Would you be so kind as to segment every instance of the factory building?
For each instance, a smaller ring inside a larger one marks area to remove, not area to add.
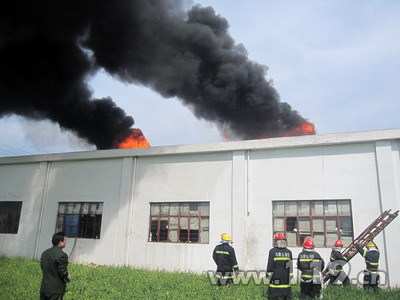
[[[19,256],[38,259],[42,251],[51,246],[51,236],[58,231],[65,231],[69,239],[65,251],[74,263],[127,266],[159,270],[202,272],[216,269],[211,254],[223,232],[232,234],[240,270],[265,270],[268,250],[272,247],[272,235],[277,232],[284,232],[295,258],[301,250],[301,244],[306,236],[313,236],[319,252],[327,263],[334,240],[341,239],[347,245],[386,209],[400,209],[400,129],[374,131],[293,137],[205,144],[81,152],[0,158],[0,255]],[[387,286],[400,286],[400,256],[396,254],[400,246],[400,218],[396,218],[375,240],[381,254],[380,266],[382,282]],[[364,259],[358,254],[347,267],[349,277],[362,279],[362,271],[365,266]]]

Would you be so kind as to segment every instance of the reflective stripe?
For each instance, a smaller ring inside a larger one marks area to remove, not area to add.
[[[289,288],[290,286],[290,284],[281,285],[277,285],[271,284],[268,286],[275,288]]]
[[[340,260],[342,259],[347,261],[349,259],[347,257],[343,256],[342,255],[341,259],[337,259]],[[331,256],[330,259],[331,263],[332,262],[336,260],[335,258]]]
[[[239,267],[238,266],[238,265],[234,265],[233,268]]]
[[[375,263],[367,261],[365,262],[371,265],[375,265],[373,266],[378,265],[379,265],[379,263]]]
[[[367,253],[368,252],[364,249],[362,256],[365,257]]]
[[[216,251],[217,254],[222,254],[229,255],[229,252],[225,251]]]
[[[274,260],[290,260],[290,257],[274,257]]]
[[[300,262],[305,262],[316,261],[320,261],[320,259],[308,259],[302,258],[304,259],[299,259]]]
[[[375,274],[379,274],[379,270],[373,270],[375,271],[366,269],[365,268],[364,272]]]
[[[301,277],[308,278],[319,277],[319,275],[301,275]]]

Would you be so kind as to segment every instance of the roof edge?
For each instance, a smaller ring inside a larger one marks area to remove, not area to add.
[[[342,144],[372,142],[386,140],[395,140],[400,139],[400,129],[385,129],[381,130],[328,134],[290,137],[280,137],[276,138],[252,140],[198,144],[177,145],[169,146],[160,146],[145,148],[117,149],[109,150],[100,150],[60,153],[23,156],[0,157],[0,164],[8,164],[53,161],[82,160],[108,158],[116,158],[140,156],[151,156],[201,153],[218,152],[252,150],[271,149],[302,147],[307,147]]]

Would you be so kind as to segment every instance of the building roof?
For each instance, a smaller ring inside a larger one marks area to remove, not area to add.
[[[172,146],[160,146],[145,148],[102,150],[86,151],[50,154],[22,156],[0,157],[0,164],[12,164],[36,162],[49,161],[83,160],[92,159],[129,157],[136,156],[151,156],[202,153],[252,150],[294,148],[297,147],[308,147],[341,144],[362,143],[386,140],[400,140],[400,129],[386,129],[384,130],[366,131],[330,134],[287,137],[282,137],[266,139],[225,142],[201,144],[174,145]]]

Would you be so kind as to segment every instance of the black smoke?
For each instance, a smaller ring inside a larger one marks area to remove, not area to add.
[[[265,136],[276,136],[300,126],[305,120],[286,103],[281,102],[275,89],[265,78],[267,68],[248,59],[244,47],[235,43],[228,33],[228,22],[214,12],[211,7],[194,6],[187,13],[183,8],[185,3],[177,0],[18,0],[9,1],[1,0],[0,11],[0,117],[15,114],[35,119],[48,119],[59,124],[63,128],[73,131],[100,149],[112,148],[129,134],[134,121],[109,98],[93,99],[91,89],[86,82],[101,68],[125,83],[139,83],[150,87],[165,97],[177,97],[194,112],[196,116],[216,123],[226,133],[240,139],[250,139]]]

